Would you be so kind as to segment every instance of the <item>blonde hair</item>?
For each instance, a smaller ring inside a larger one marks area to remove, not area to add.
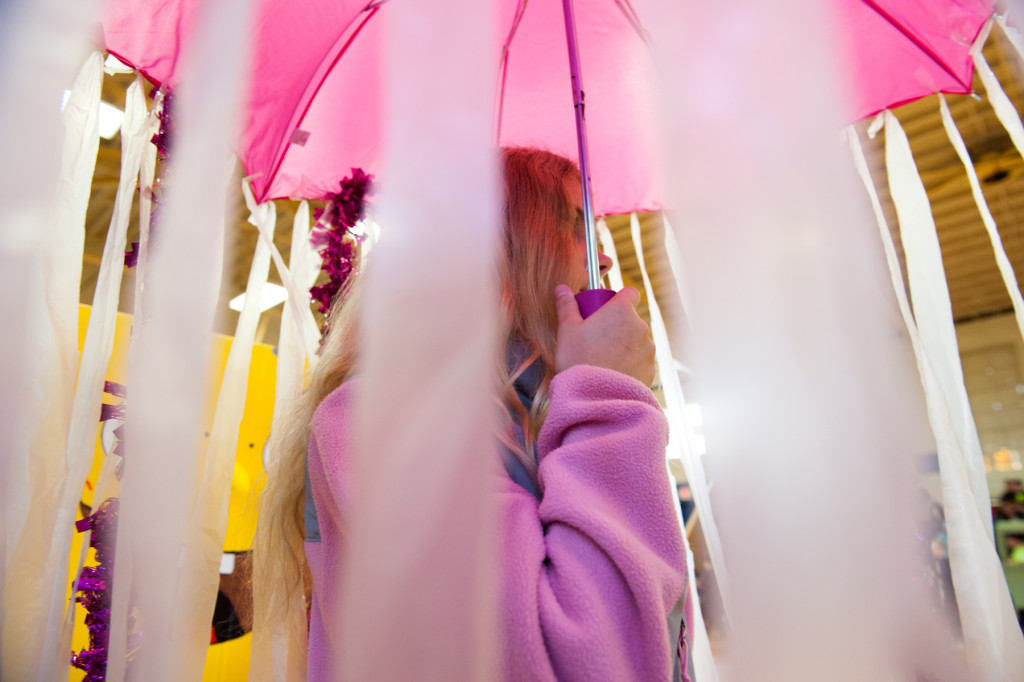
[[[508,368],[506,357],[500,360],[499,375],[503,404],[512,412],[500,436],[502,441],[517,457],[532,480],[537,483],[537,465],[533,448],[548,408],[548,387],[553,376],[557,318],[553,292],[556,285],[568,282],[569,266],[577,251],[576,207],[568,194],[567,183],[579,182],[579,170],[572,161],[547,151],[529,148],[503,149],[502,159],[505,197],[505,246],[502,263],[503,301],[508,337],[526,345],[530,352],[517,367]],[[528,411],[516,396],[515,380],[539,357],[545,372]],[[516,436],[513,415],[521,425],[525,443],[521,443]]]
[[[567,191],[567,183],[580,178],[574,162],[544,150],[521,148],[502,149],[502,163],[506,202],[504,208],[504,247],[500,263],[503,285],[502,300],[506,335],[527,347],[529,354],[517,367],[509,368],[507,359],[502,357],[498,369],[500,396],[507,420],[498,438],[510,448],[535,482],[537,465],[531,451],[546,412],[548,386],[554,374],[554,355],[557,320],[553,291],[557,284],[567,282],[570,261],[576,255],[576,210]],[[354,374],[357,358],[362,280],[357,276],[333,304],[328,318],[329,330],[321,347],[318,361],[309,374],[307,387],[288,412],[279,433],[272,434],[271,461],[267,470],[267,483],[261,495],[257,528],[253,546],[253,578],[257,615],[272,619],[295,607],[291,600],[310,591],[309,574],[304,552],[304,529],[306,453],[313,413],[321,401]],[[521,373],[539,358],[545,371],[529,412],[520,403],[513,385]],[[522,427],[526,446],[515,437],[515,419]]]

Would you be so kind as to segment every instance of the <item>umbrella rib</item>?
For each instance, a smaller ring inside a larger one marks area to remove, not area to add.
[[[862,0],[862,2],[870,7],[913,43],[943,70],[953,78],[958,83],[968,90],[971,89],[971,82],[964,83],[934,51],[914,34],[905,27],[902,23],[898,21],[877,3],[876,0]]]
[[[514,18],[507,37],[504,43],[500,60],[502,67],[499,88],[497,107],[496,142],[500,147],[503,116],[503,111],[508,61],[511,43],[517,31],[524,14],[526,6],[530,0],[519,0]]]
[[[651,43],[648,32],[644,27],[636,11],[628,0],[615,0],[615,4],[623,14],[628,22],[643,42],[649,46]]]

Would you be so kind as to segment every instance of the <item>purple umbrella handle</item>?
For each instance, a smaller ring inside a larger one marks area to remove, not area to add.
[[[589,289],[581,291],[575,295],[575,296],[582,319],[586,319],[600,308],[612,298],[617,293],[611,289]]]

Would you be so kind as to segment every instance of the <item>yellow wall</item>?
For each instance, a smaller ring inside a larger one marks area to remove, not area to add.
[[[230,501],[228,526],[224,550],[228,552],[240,552],[250,549],[256,521],[254,495],[262,485],[263,464],[262,453],[269,437],[275,384],[276,358],[273,347],[258,344],[253,350],[245,408],[240,427],[235,469]],[[240,638],[210,646],[202,679],[209,681],[244,681],[248,677],[250,634]],[[221,335],[213,335],[210,359],[210,391],[204,428],[207,435],[212,422],[217,390],[222,379],[232,338]],[[127,365],[131,320],[129,315],[117,314],[114,347],[106,378],[125,386],[127,379]],[[92,468],[82,496],[83,505],[93,506],[93,490],[105,457],[100,441],[100,430],[97,424],[96,452]],[[73,638],[73,650],[78,651],[88,647],[88,633],[84,623],[85,610],[80,607],[76,611],[76,625]],[[70,560],[72,574],[76,570],[81,550],[81,534],[75,533]],[[80,349],[84,338],[90,310],[87,305],[80,308],[79,335]],[[73,668],[69,680],[79,682],[85,676],[82,671]],[[119,399],[105,394],[104,402],[117,403]],[[93,551],[89,550],[86,565],[94,564]],[[131,453],[126,453],[126,466],[130,466]]]

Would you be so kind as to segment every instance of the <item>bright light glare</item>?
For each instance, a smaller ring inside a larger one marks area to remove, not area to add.
[[[108,140],[113,138],[119,130],[124,118],[124,112],[116,107],[102,101],[99,103],[98,126],[100,136]]]
[[[699,430],[702,425],[703,421],[702,413],[700,405],[696,403],[689,403],[684,406],[684,412],[686,421],[689,427],[694,430]]]
[[[699,456],[706,455],[706,440],[704,435],[694,433],[692,441],[694,452]]]
[[[98,114],[98,127],[99,135],[105,139],[112,139],[117,134],[124,119],[124,112],[116,107],[100,100]],[[71,90],[64,90],[61,97],[60,110],[63,111],[71,95]]]
[[[265,283],[261,292],[259,311],[263,312],[283,302],[287,297],[287,290],[282,286],[270,283]],[[243,308],[245,300],[245,295],[244,293],[232,299],[229,303],[229,309],[241,312]]]

